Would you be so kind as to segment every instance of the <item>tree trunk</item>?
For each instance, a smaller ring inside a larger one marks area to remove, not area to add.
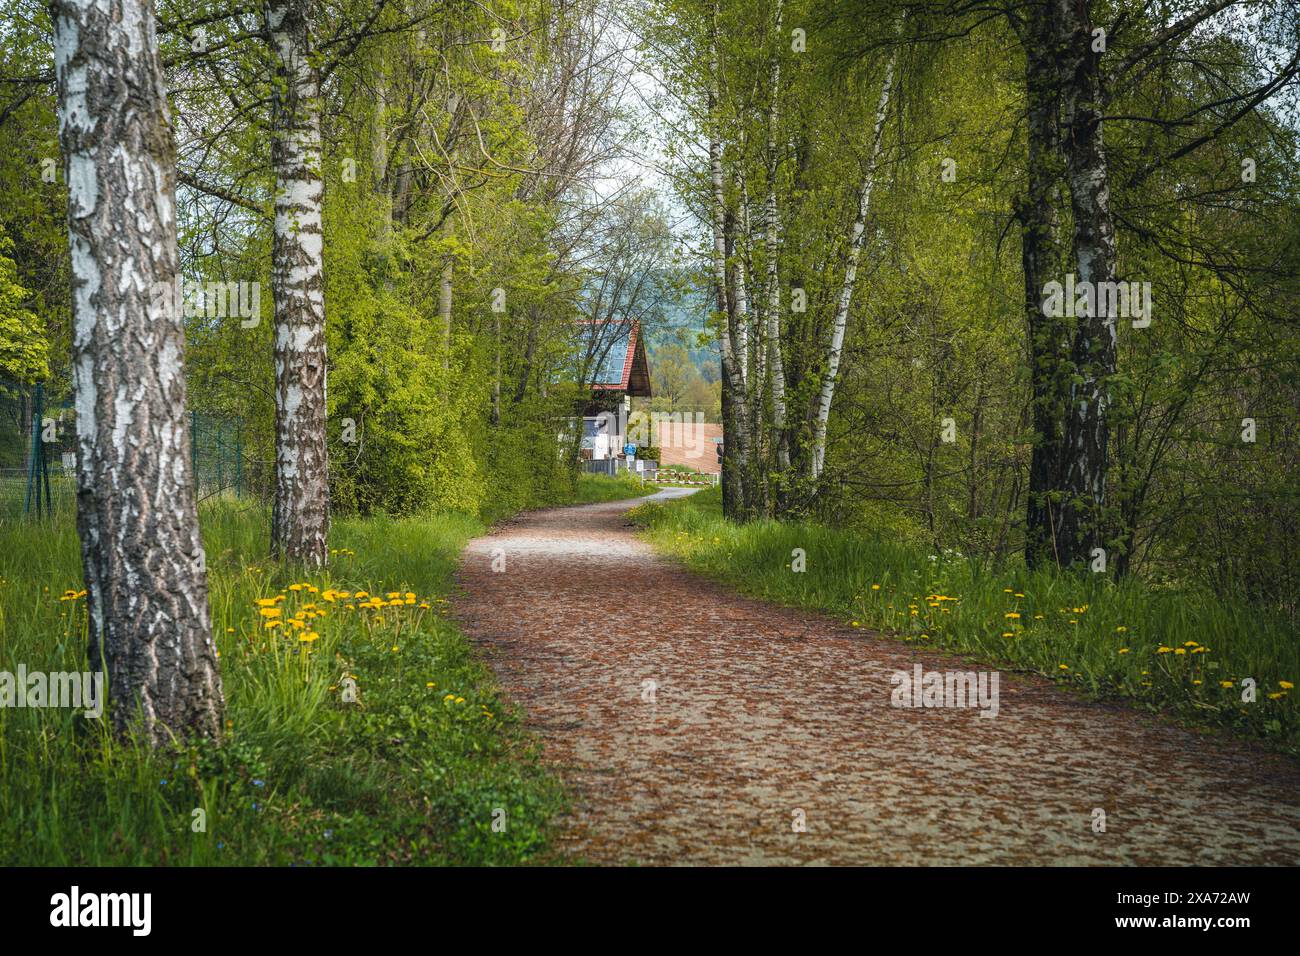
[[[740,357],[744,355],[743,328],[739,329],[735,295],[728,295],[727,234],[720,120],[720,64],[716,34],[717,2],[714,6],[714,34],[711,46],[711,84],[708,103],[711,129],[709,150],[712,193],[713,266],[718,311],[724,316],[724,328],[721,337],[721,357],[724,452],[721,473],[724,514],[729,518],[743,520],[749,511],[743,482],[749,467],[749,422],[745,376]]]
[[[326,433],[326,352],[324,297],[319,78],[312,64],[308,0],[270,0],[265,7],[265,23],[275,57],[272,116],[272,162],[276,179],[275,216],[272,254],[276,389],[276,468],[272,528],[272,552],[278,557],[316,567],[326,565],[329,516]]]
[[[1026,517],[1025,558],[1030,568],[1055,564],[1060,532],[1066,409],[1070,375],[1071,319],[1046,315],[1043,305],[1044,287],[1048,281],[1063,281],[1059,230],[1060,180],[1063,172],[1057,121],[1059,98],[1051,21],[1053,0],[1041,0],[1031,14],[1029,38],[1026,46],[1027,150],[1027,190],[1018,210],[1022,234],[1022,259],[1025,309],[1031,379],[1033,436]]]
[[[155,747],[178,736],[220,737],[224,704],[211,628],[203,549],[198,527],[185,407],[184,332],[176,291],[179,267],[175,205],[175,156],[162,66],[158,55],[152,4],[143,0],[111,0],[102,4],[53,3],[60,142],[66,165],[74,327],[72,360],[78,431],[78,518],[90,621],[90,662],[95,671],[107,670],[109,711],[117,732],[137,731]]]
[[[1055,0],[1061,57],[1064,145],[1074,224],[1073,245],[1078,284],[1089,283],[1094,291],[1115,280],[1117,259],[1113,219],[1110,211],[1107,162],[1104,145],[1098,57],[1092,50],[1092,25],[1087,0]],[[1064,496],[1059,545],[1062,565],[1068,566],[1090,561],[1093,550],[1103,546],[1108,462],[1108,384],[1116,369],[1116,316],[1107,314],[1108,296],[1096,294],[1087,315],[1079,317],[1072,352],[1073,368],[1065,428]]]
[[[452,344],[452,285],[454,266],[454,256],[447,254],[443,256],[440,284],[439,311],[442,325],[443,337],[443,356],[442,363],[444,371],[449,369]]]
[[[820,393],[817,397],[814,425],[814,437],[810,460],[810,478],[815,482],[820,479],[824,466],[827,426],[836,383],[849,311],[855,284],[858,262],[864,239],[866,220],[882,146],[883,132],[891,97],[897,54],[897,47],[888,59],[875,119],[870,156],[859,196],[858,210],[853,224],[844,279],[833,322],[831,341],[828,348]]]
[[[779,158],[777,150],[777,134],[779,126],[780,58],[778,51],[782,42],[783,1],[777,0],[775,15],[775,44],[769,68],[771,101],[768,118],[766,161],[767,165],[768,187],[765,232],[767,283],[767,362],[771,385],[772,426],[779,483],[784,484],[790,467],[790,454],[786,423],[785,373],[781,347],[781,299],[778,263],[781,241],[781,225],[777,194],[777,177],[779,169]],[[778,497],[783,493],[778,488]]]

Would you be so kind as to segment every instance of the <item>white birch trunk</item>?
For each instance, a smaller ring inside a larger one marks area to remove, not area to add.
[[[781,329],[781,300],[778,263],[781,239],[781,226],[777,195],[777,179],[779,164],[777,149],[777,135],[779,124],[780,73],[781,65],[778,51],[782,41],[783,0],[776,0],[775,29],[776,45],[771,59],[769,75],[771,102],[768,118],[767,155],[768,190],[765,229],[765,241],[767,281],[767,314],[766,345],[768,372],[771,382],[772,418],[778,469],[784,473],[790,466],[788,438],[786,434],[786,409],[784,367],[780,341]]]
[[[60,141],[67,179],[73,310],[72,365],[78,436],[78,521],[90,619],[91,668],[107,671],[109,713],[117,732],[136,731],[155,746],[184,736],[220,737],[224,699],[212,638],[204,556],[198,525],[185,410],[184,328],[175,288],[179,272],[172,131],[151,3],[145,0],[80,1],[52,4]]]
[[[329,515],[326,433],[326,359],[324,291],[319,79],[312,62],[308,0],[269,0],[265,8],[265,22],[274,55],[272,160],[276,181],[272,271],[276,389],[276,466],[272,529],[272,553],[288,560],[318,567],[326,564]]]
[[[875,118],[870,155],[859,196],[858,208],[852,231],[845,274],[833,321],[832,335],[827,354],[826,368],[817,402],[814,429],[814,440],[810,463],[811,478],[815,481],[820,478],[824,467],[827,425],[837,380],[848,316],[855,284],[859,258],[864,239],[866,221],[882,145],[884,126],[891,98],[897,53],[896,47],[888,60]]]

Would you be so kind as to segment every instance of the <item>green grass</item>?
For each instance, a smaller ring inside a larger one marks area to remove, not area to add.
[[[562,504],[587,504],[629,499],[653,494],[657,489],[626,472],[622,472],[615,476],[608,476],[582,473],[578,475],[577,485],[574,496]]]
[[[64,710],[0,708],[0,864],[47,864],[514,864],[547,858],[548,822],[564,804],[560,787],[540,766],[534,746],[463,635],[444,616],[457,555],[468,538],[484,530],[479,520],[463,516],[335,521],[328,572],[294,579],[266,560],[267,516],[260,508],[229,500],[202,507],[214,626],[228,709],[225,746],[201,746],[158,755],[110,738],[105,724]],[[81,588],[78,544],[70,516],[40,524],[0,520],[0,670],[85,670],[85,599],[60,600],[67,590]],[[355,592],[401,595],[400,603],[368,608]],[[255,600],[278,598],[279,617],[262,618]],[[356,703],[341,700],[346,674],[356,679]],[[326,616],[306,617],[304,606],[314,604]],[[304,623],[299,631],[286,621],[297,614]]]
[[[881,630],[903,641],[973,655],[989,663],[1043,675],[1099,698],[1118,698],[1201,725],[1226,727],[1294,754],[1300,752],[1300,721],[1294,692],[1285,686],[1300,679],[1300,640],[1286,619],[1243,602],[1199,591],[1153,589],[1138,582],[1116,584],[1096,575],[1081,578],[1016,566],[998,568],[951,552],[932,555],[904,543],[806,523],[757,522],[739,527],[722,519],[720,491],[713,488],[674,502],[642,504],[631,513],[651,542],[695,569],[757,597],[838,615],[856,626]],[[1242,680],[1256,681],[1256,701],[1244,703]],[[797,549],[804,550],[806,570],[792,571]]]

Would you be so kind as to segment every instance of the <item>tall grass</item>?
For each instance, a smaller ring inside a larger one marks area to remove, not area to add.
[[[1132,580],[1117,584],[1098,575],[1076,576],[1015,566],[995,567],[954,552],[931,554],[900,542],[807,523],[756,522],[739,527],[722,519],[720,494],[715,488],[671,503],[645,503],[632,512],[652,542],[696,569],[758,597],[839,615],[857,627],[879,629],[903,641],[975,655],[988,662],[1038,673],[1102,698],[1124,698],[1149,709],[1170,712],[1194,723],[1222,726],[1263,739],[1291,753],[1300,752],[1300,719],[1291,685],[1300,677],[1300,640],[1285,618],[1238,600],[1194,589],[1158,590]],[[1248,680],[1255,682],[1254,702],[1245,701]],[[794,571],[801,548],[807,570]]]
[[[336,521],[331,538],[331,566],[325,573],[294,577],[266,560],[268,518],[262,509],[226,499],[201,508],[214,624],[228,709],[226,744],[155,753],[113,738],[103,722],[67,710],[0,708],[0,864],[249,864],[518,863],[538,858],[546,849],[547,822],[562,804],[558,785],[542,771],[530,742],[462,634],[445,618],[452,571],[464,542],[484,527],[469,516]],[[0,520],[0,670],[84,671],[86,622],[78,543],[69,514],[41,523]],[[355,680],[356,702],[344,701],[349,680]]]

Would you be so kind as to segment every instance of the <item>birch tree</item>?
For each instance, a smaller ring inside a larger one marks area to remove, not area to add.
[[[844,277],[833,318],[831,338],[827,349],[821,387],[815,401],[813,445],[809,462],[809,476],[815,483],[823,472],[826,446],[827,424],[836,386],[848,317],[856,280],[858,264],[864,240],[866,223],[882,147],[883,132],[893,90],[897,51],[896,45],[889,56],[877,106],[867,164],[859,194],[856,214],[851,231]]]
[[[89,653],[92,669],[107,671],[110,715],[117,732],[136,731],[155,746],[179,736],[220,737],[224,701],[212,637],[203,549],[199,532],[185,411],[184,330],[175,292],[179,270],[175,197],[175,159],[171,125],[151,3],[146,0],[52,3],[60,139],[67,183],[74,328],[72,356],[78,443],[77,493],[79,530],[89,611]]]
[[[724,513],[729,517],[740,518],[747,513],[749,504],[745,496],[744,477],[750,467],[749,411],[745,367],[747,344],[739,303],[744,301],[743,293],[736,295],[729,282],[725,187],[721,125],[721,64],[717,33],[717,2],[713,6],[713,23],[710,41],[710,70],[708,104],[710,136],[709,151],[711,193],[710,200],[713,247],[712,261],[717,311],[723,316],[724,326],[721,337],[721,355],[724,452],[721,477]]]
[[[1067,566],[1088,560],[1094,550],[1103,544],[1109,445],[1109,380],[1116,373],[1117,316],[1108,313],[1108,297],[1100,293],[1104,284],[1115,281],[1117,256],[1103,128],[1099,62],[1087,0],[1055,0],[1056,45],[1061,59],[1062,117],[1066,136],[1064,146],[1073,221],[1073,250],[1079,286],[1093,290],[1092,300],[1078,321],[1071,357],[1073,370],[1065,426],[1064,495],[1059,542],[1060,564]]]
[[[272,260],[276,421],[276,458],[272,527],[272,551],[279,557],[310,566],[323,566],[327,560],[329,501],[326,435],[326,355],[324,306],[320,105],[319,77],[312,59],[310,4],[307,0],[269,0],[264,9],[265,27],[273,52],[272,161],[275,177],[275,212]]]
[[[781,223],[777,192],[779,165],[778,141],[781,80],[780,44],[782,40],[783,0],[776,0],[774,19],[774,45],[769,68],[770,106],[768,111],[766,153],[768,188],[765,221],[765,237],[767,292],[767,317],[766,339],[772,413],[772,427],[778,471],[783,475],[790,469],[789,437],[786,430],[785,372],[781,349],[781,298],[778,262],[781,243]]]

